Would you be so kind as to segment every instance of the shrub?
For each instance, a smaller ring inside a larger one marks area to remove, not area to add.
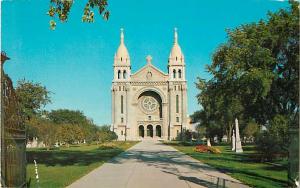
[[[277,157],[280,156],[286,156],[287,154],[287,149],[289,141],[288,136],[288,121],[286,117],[281,115],[276,115],[272,120],[267,128],[269,129],[265,131],[264,131],[259,134],[258,135],[256,139],[256,145],[257,149],[261,155],[261,157],[260,155],[262,161],[271,161]]]
[[[191,142],[184,141],[179,143],[182,145],[185,146],[193,146],[193,143]]]
[[[97,148],[102,150],[115,149],[116,147],[117,146],[113,143],[103,143]]]
[[[183,132],[179,133],[175,139],[175,140],[179,141],[188,142],[192,140],[192,132],[189,130],[187,130],[183,129]]]

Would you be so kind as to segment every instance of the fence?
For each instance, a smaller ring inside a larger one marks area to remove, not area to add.
[[[12,83],[11,79],[5,74],[3,77],[2,87],[3,107],[4,113],[3,117],[4,121],[4,138],[2,144],[2,155],[1,159],[2,169],[2,183],[1,183],[3,187],[26,187],[26,138],[25,125],[19,110],[19,105]]]

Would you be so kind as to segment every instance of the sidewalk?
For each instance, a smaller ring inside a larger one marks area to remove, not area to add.
[[[132,188],[189,188],[212,187],[216,187],[217,182],[222,188],[225,181],[226,187],[246,188],[247,187],[231,177],[178,151],[170,146],[164,145],[157,141],[146,140],[139,143],[120,155],[78,180],[69,186],[71,188]]]

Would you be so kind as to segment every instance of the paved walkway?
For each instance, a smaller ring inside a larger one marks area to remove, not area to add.
[[[69,186],[71,188],[188,188],[211,187],[216,187],[217,182],[222,188],[225,180],[226,187],[235,187],[242,188],[247,186],[243,185],[238,181],[225,174],[218,171],[178,151],[172,147],[164,145],[157,141],[143,141],[134,146],[100,167],[94,170]]]

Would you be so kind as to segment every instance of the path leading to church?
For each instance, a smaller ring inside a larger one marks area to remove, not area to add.
[[[117,157],[98,168],[75,182],[68,187],[73,188],[187,188],[210,187],[216,187],[217,182],[222,187],[225,180],[226,187],[248,187],[241,184],[236,180],[227,175],[184,154],[169,146],[163,144],[157,141],[144,141],[139,143]]]

